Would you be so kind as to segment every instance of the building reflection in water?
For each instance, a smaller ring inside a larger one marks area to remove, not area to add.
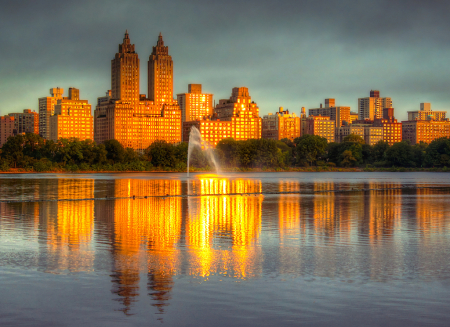
[[[276,248],[277,273],[294,275],[307,274],[330,277],[355,275],[355,271],[374,280],[382,280],[403,274],[408,270],[419,269],[421,274],[438,274],[442,256],[433,256],[437,240],[445,238],[450,228],[449,221],[448,194],[432,189],[400,189],[397,183],[364,182],[359,184],[320,182],[305,185],[297,181],[278,181],[279,192],[298,192],[303,189],[314,190],[314,194],[283,194],[263,197],[261,180],[247,179],[233,179],[201,175],[183,184],[180,180],[158,180],[116,179],[101,183],[90,179],[76,179],[40,180],[38,194],[28,194],[31,199],[43,194],[81,201],[0,203],[0,231],[12,229],[38,236],[39,244],[38,267],[48,272],[92,272],[97,261],[106,262],[106,269],[111,272],[112,292],[124,314],[132,314],[133,305],[141,295],[148,295],[157,313],[164,313],[170,301],[175,276],[181,274],[202,278],[218,275],[241,279],[257,277],[263,274],[263,258],[272,254],[262,252],[261,237],[263,222],[268,236],[265,240],[272,241],[273,231],[278,230],[279,244],[265,244]],[[96,197],[119,197],[111,200],[81,200],[94,198],[94,190]],[[194,194],[186,199],[179,196],[187,193]],[[108,258],[96,258],[96,251]],[[353,188],[354,192],[334,192]],[[414,250],[415,261],[408,259]],[[418,244],[412,251],[408,244]],[[139,289],[146,284],[147,290]],[[266,228],[271,219],[273,224]]]
[[[181,195],[181,180],[147,180],[121,179],[114,182],[115,197],[137,197],[150,196],[146,199],[118,199],[114,201],[114,232],[113,255],[113,272],[112,276],[114,285],[112,292],[119,295],[118,301],[122,303],[124,313],[129,314],[131,305],[139,294],[139,286],[142,263],[146,261],[149,295],[156,301],[153,305],[157,307],[159,312],[163,312],[165,306],[170,298],[169,293],[173,284],[173,276],[177,271],[179,263],[179,251],[176,246],[181,234],[181,198],[166,195]]]
[[[94,220],[94,201],[77,201],[75,200],[90,199],[94,197],[94,179],[59,179],[57,182],[57,191],[58,199],[71,199],[71,201],[47,202],[43,203],[42,214],[44,218],[48,218],[45,228],[47,248],[47,256],[48,264],[46,268],[50,271],[56,271],[67,270],[72,272],[81,271],[90,271],[93,269],[94,255],[94,249],[92,244]]]
[[[253,193],[261,193],[261,181],[257,180],[235,179],[222,178],[214,176],[200,176],[192,182],[192,191],[200,197],[190,197],[188,201],[188,219],[186,229],[186,237],[189,248],[189,274],[201,277],[206,277],[214,274],[218,274],[240,278],[247,278],[260,275],[262,268],[260,250],[255,244],[259,237],[261,230],[261,222],[263,195]]]

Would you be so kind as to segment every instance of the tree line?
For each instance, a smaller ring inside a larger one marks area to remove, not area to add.
[[[284,139],[280,141],[265,139],[251,139],[243,141],[237,141],[231,138],[221,140],[214,150],[214,154],[221,167],[249,169],[253,168],[270,169],[284,169],[294,167],[353,167],[372,168],[395,167],[413,168],[450,167],[450,138],[441,138],[433,141],[429,144],[423,143],[412,145],[405,140],[391,146],[382,140],[373,146],[364,143],[363,139],[356,135],[349,135],[340,143],[327,143],[327,139],[314,135],[305,135],[294,140]],[[0,171],[6,171],[12,168],[19,168],[36,172],[53,171],[149,171],[157,170],[176,171],[186,171],[187,167],[188,144],[183,142],[177,145],[170,144],[164,141],[157,141],[141,152],[129,148],[125,148],[116,140],[109,140],[100,145],[91,140],[63,139],[56,141],[46,140],[38,135],[32,133],[10,137],[0,150]],[[193,152],[190,159],[191,167],[206,170],[213,169],[212,164],[203,151],[197,148]]]

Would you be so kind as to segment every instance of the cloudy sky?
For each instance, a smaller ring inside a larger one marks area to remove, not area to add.
[[[449,87],[450,81],[450,1],[430,0],[364,0],[358,1],[284,0],[221,0],[142,0],[138,1],[94,0],[88,1],[0,0],[0,114],[20,111],[25,108],[38,109],[38,97],[47,96],[51,87],[78,87],[82,98],[89,100],[92,104],[110,88],[110,64],[127,28],[141,60],[141,93],[147,93],[147,59],[161,31],[174,61],[174,94],[186,92],[188,83],[201,83],[205,93],[213,93],[215,100],[230,97],[232,86],[247,86],[253,99],[259,105],[261,114],[276,111],[279,105],[298,113],[301,107],[313,108],[324,102],[324,98],[336,98],[337,105],[347,105],[356,111],[357,98],[368,96],[371,89],[379,89],[381,96],[391,96],[398,120],[406,120],[406,111],[418,109],[420,102],[431,102],[433,110],[447,110],[450,99]]]

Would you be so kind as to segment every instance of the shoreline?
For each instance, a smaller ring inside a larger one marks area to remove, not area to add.
[[[221,169],[221,172],[234,173],[261,173],[268,172],[266,173],[285,172],[450,172],[450,169],[445,168],[401,168],[403,167],[395,168],[351,168],[307,167],[291,167],[293,168],[281,169],[272,169],[252,168],[248,169],[230,168]],[[186,173],[186,171],[168,170],[135,171],[134,170],[126,171],[78,171],[68,171],[58,170],[39,172],[31,170],[27,170],[20,168],[13,168],[8,171],[0,171],[0,175],[5,174],[85,174],[118,174],[122,173],[126,174],[135,173]],[[194,170],[189,173],[214,173],[214,170]]]

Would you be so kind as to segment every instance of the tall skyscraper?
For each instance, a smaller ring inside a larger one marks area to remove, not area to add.
[[[60,98],[61,100],[64,90],[58,87],[50,89],[51,97],[45,97],[39,98],[39,133],[42,137],[46,139],[50,139],[50,118],[54,113],[54,107]]]
[[[139,100],[139,81],[140,63],[138,55],[135,51],[135,45],[130,43],[128,31],[126,31],[122,44],[119,45],[119,52],[115,54],[115,58],[111,62],[111,95],[112,99],[120,99],[124,103],[129,103],[136,104]]]
[[[182,121],[191,121],[195,120],[202,119],[213,114],[213,94],[202,94],[202,84],[188,84],[188,93],[177,94],[177,100],[179,105],[182,112]]]
[[[392,101],[390,97],[381,98],[379,90],[370,90],[370,97],[362,98],[358,98],[358,110],[359,120],[364,120],[368,119],[370,120],[379,119],[383,118],[383,108],[392,108]]]
[[[107,140],[114,139],[118,140],[123,146],[142,151],[155,141],[164,140],[170,143],[177,143],[181,141],[181,112],[176,101],[173,97],[173,65],[172,60],[168,53],[168,47],[164,45],[161,34],[149,60],[149,98],[139,93],[139,59],[134,47],[131,42],[127,31],[123,40],[119,47],[119,51],[112,60],[111,79],[111,97],[107,96],[99,98],[94,114],[94,138],[97,143],[101,143]],[[152,71],[150,67],[155,67]]]
[[[168,52],[168,46],[165,46],[161,32],[158,38],[157,45],[153,47],[152,53],[149,57],[148,66],[148,99],[152,101],[156,104],[159,104],[169,102],[173,100],[173,61]]]
[[[54,110],[54,114],[50,119],[50,139],[56,141],[61,138],[76,138],[80,140],[93,139],[93,117],[91,111],[91,106],[87,100],[80,100],[79,89],[73,88],[69,88],[69,97],[64,97],[58,100]]]

